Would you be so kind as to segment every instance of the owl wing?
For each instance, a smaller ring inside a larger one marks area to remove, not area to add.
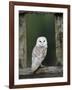
[[[35,47],[34,48],[32,54],[32,69],[33,73],[36,69],[37,70],[38,66],[39,67],[41,63],[40,52],[39,48]]]
[[[47,48],[45,48],[43,52],[43,58],[45,58],[47,54]]]
[[[44,51],[40,53],[40,48],[34,47],[32,54],[32,69],[33,73],[36,69],[37,71],[37,69],[41,64],[45,57],[47,52],[47,50],[44,50]]]

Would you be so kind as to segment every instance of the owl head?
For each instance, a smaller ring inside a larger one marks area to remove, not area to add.
[[[47,48],[47,41],[46,37],[42,36],[40,37],[38,37],[36,42],[36,46],[39,47],[43,47]]]

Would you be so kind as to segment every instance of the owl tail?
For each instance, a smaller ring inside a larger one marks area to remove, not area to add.
[[[41,64],[32,64],[32,71],[33,73],[38,71],[38,69],[39,69]]]
[[[35,72],[37,70],[38,66],[33,64],[32,65],[32,72]]]

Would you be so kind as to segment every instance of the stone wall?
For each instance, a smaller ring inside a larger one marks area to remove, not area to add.
[[[57,65],[63,65],[63,14],[55,14],[55,34],[56,38],[55,36],[56,40],[56,55],[57,61]]]
[[[27,52],[26,47],[27,49],[26,42],[26,19],[24,15],[25,14],[20,14],[19,17],[19,64],[20,68],[25,68],[27,64],[27,58],[26,60],[27,57],[26,56]]]

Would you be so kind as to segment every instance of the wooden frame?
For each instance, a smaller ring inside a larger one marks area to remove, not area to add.
[[[9,4],[9,60],[10,58],[9,65],[9,88],[22,88],[37,87],[52,86],[69,85],[70,83],[70,5],[66,5],[54,4],[40,3],[36,3],[22,2],[16,2],[10,1]],[[68,19],[67,26],[67,33],[68,37],[67,38],[67,52],[68,50],[67,55],[67,81],[61,82],[48,83],[44,83],[30,84],[22,84],[16,85],[14,84],[15,80],[14,77],[15,79],[14,74],[14,67],[15,69],[14,64],[14,37],[15,39],[14,34],[15,34],[14,31],[15,27],[14,29],[14,18],[15,20],[14,15],[14,7],[17,6],[27,6],[31,7],[29,6],[40,7],[44,7],[57,8],[61,8],[69,10],[67,12],[67,21]]]

